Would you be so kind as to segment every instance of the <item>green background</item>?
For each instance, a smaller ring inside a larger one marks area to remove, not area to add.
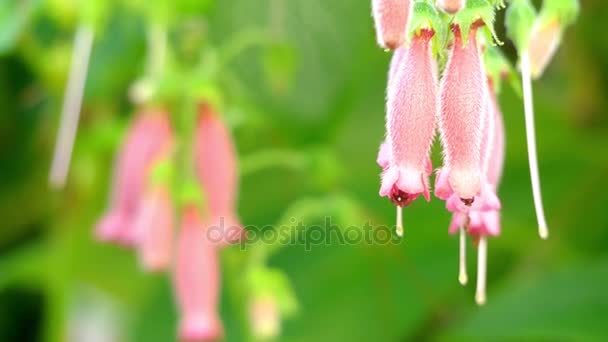
[[[608,213],[605,195],[608,191],[608,42],[604,29],[608,6],[604,0],[583,0],[580,19],[566,34],[560,50],[544,77],[534,84],[540,169],[551,238],[543,242],[537,235],[528,171],[522,102],[506,85],[500,97],[507,129],[507,160],[501,191],[503,236],[489,241],[488,304],[480,309],[474,303],[474,284],[464,288],[457,283],[457,240],[446,233],[450,217],[442,202],[434,198],[430,204],[418,201],[405,211],[406,234],[403,243],[389,246],[365,244],[283,248],[270,259],[270,266],[282,269],[289,276],[299,303],[299,313],[284,322],[283,341],[405,341],[416,340],[477,341],[608,341]],[[131,251],[92,241],[92,228],[106,206],[113,157],[134,109],[127,99],[128,86],[141,75],[146,46],[141,15],[129,2],[116,2],[94,45],[83,111],[68,185],[63,191],[50,191],[47,180],[69,60],[75,18],[52,2],[7,0],[0,3],[0,341],[69,341],[69,330],[97,306],[101,320],[117,328],[124,341],[174,341],[176,317],[170,284],[165,276],[142,274]],[[378,197],[379,169],[375,162],[378,146],[383,137],[385,82],[390,55],[376,47],[368,0],[246,0],[202,1],[174,0],[183,18],[204,18],[204,49],[220,46],[252,31],[271,30],[280,43],[256,44],[245,49],[220,72],[225,114],[236,138],[242,169],[239,211],[244,224],[262,226],[278,222],[291,207],[319,206],[326,209],[306,218],[307,225],[323,222],[324,216],[345,215],[340,223],[392,225],[395,207]],[[228,341],[249,340],[245,297],[247,293],[238,265],[248,255],[234,247],[223,252],[223,285],[221,311]],[[474,278],[474,249],[469,249],[470,278]],[[505,11],[499,14],[498,35],[506,40],[501,22]],[[434,166],[440,166],[439,146],[434,147]],[[513,47],[507,42],[503,49],[513,61]],[[16,3],[32,5],[32,11],[16,7]]]

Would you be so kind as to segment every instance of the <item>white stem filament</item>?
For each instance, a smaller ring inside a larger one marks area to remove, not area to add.
[[[64,96],[64,100],[61,115],[60,125],[51,168],[49,179],[51,186],[55,188],[61,188],[65,185],[70,163],[80,115],[81,107],[87,75],[94,34],[91,28],[80,26],[76,32],[69,77]]]
[[[543,205],[538,167],[535,132],[534,115],[533,96],[531,78],[529,57],[527,51],[521,52],[521,67],[522,81],[524,96],[524,104],[527,144],[531,179],[534,202],[538,224],[539,234],[542,239],[547,239],[549,234],[544,212]]]
[[[397,213],[396,218],[397,216],[396,223],[396,233],[399,237],[403,237],[404,232],[403,227],[403,219],[402,214],[403,208],[400,206],[396,206],[397,210]]]
[[[464,225],[460,227],[459,246],[459,274],[458,278],[459,282],[463,286],[467,284],[468,280],[467,270],[466,263],[466,233]]]
[[[486,303],[486,280],[487,258],[487,239],[485,236],[481,236],[479,241],[478,250],[478,258],[477,281],[477,285],[475,299],[477,304],[481,306]]]

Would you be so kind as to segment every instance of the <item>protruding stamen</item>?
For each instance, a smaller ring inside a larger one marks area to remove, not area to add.
[[[464,225],[460,227],[459,252],[459,274],[458,279],[461,285],[466,285],[468,281],[468,278],[466,264],[466,234]]]
[[[534,115],[533,96],[531,79],[530,66],[528,51],[521,52],[521,65],[522,83],[524,95],[524,104],[526,131],[529,163],[532,187],[535,208],[538,224],[539,234],[542,239],[547,239],[549,234],[544,212],[541,191],[537,157],[535,132]]]
[[[404,232],[403,229],[403,223],[402,212],[403,208],[400,206],[396,206],[397,210],[397,214],[396,217],[397,217],[396,222],[396,233],[399,237],[403,237]]]
[[[65,92],[58,135],[53,158],[49,179],[51,186],[59,189],[65,185],[71,159],[75,137],[77,131],[88,68],[93,41],[93,31],[87,27],[79,27],[75,36],[73,52],[68,83]]]
[[[481,236],[479,240],[478,251],[478,258],[477,281],[477,285],[475,299],[477,304],[481,306],[486,303],[486,278],[487,256],[487,240],[486,236]]]

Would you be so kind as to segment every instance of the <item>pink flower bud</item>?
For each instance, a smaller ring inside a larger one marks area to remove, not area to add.
[[[281,328],[281,319],[279,309],[274,299],[270,297],[262,297],[255,299],[251,305],[249,314],[254,336],[261,340],[267,340],[275,338],[280,334]]]
[[[172,139],[172,132],[168,113],[159,109],[152,109],[140,113],[134,120],[129,129],[121,150],[115,164],[110,205],[108,212],[97,225],[95,232],[97,238],[103,241],[116,241],[130,246],[135,243],[135,232],[133,228],[133,223],[151,165],[163,152]]]
[[[530,63],[530,70],[532,78],[536,79],[542,76],[544,71],[552,59],[556,52],[561,40],[561,28],[557,19],[546,23],[542,23],[539,21],[534,25],[528,49],[528,55]]]
[[[454,14],[458,12],[464,8],[465,6],[465,0],[438,0],[437,2],[437,6],[443,11],[450,14]]]
[[[145,270],[151,272],[157,272],[167,270],[171,264],[172,259],[173,245],[174,214],[169,191],[165,186],[159,185],[155,185],[149,190],[144,195],[134,222],[135,230],[137,232],[138,252],[141,266]]]
[[[447,66],[441,83],[441,99],[440,128],[444,152],[444,167],[442,171],[443,182],[438,181],[436,191],[439,197],[449,192],[448,186],[468,205],[472,204],[482,190],[481,145],[483,134],[484,114],[486,106],[485,76],[482,67],[476,36],[476,28],[470,31],[467,44],[463,47],[462,35],[459,28],[455,25],[454,32],[455,37]]]
[[[429,200],[428,176],[432,172],[430,163],[429,154],[434,134],[438,101],[437,92],[437,77],[436,64],[433,58],[430,42],[434,32],[427,30],[422,30],[420,34],[414,37],[410,46],[405,53],[393,79],[389,84],[387,104],[387,136],[384,151],[379,161],[385,164],[388,155],[388,166],[383,173],[380,195],[389,197],[395,204],[402,207],[407,205],[422,194]]]
[[[405,40],[408,20],[410,12],[411,0],[372,0],[372,9],[375,22],[378,44],[385,49],[395,50],[404,44]]]
[[[202,104],[199,108],[199,117],[195,140],[195,160],[197,174],[206,196],[208,208],[208,213],[214,225],[214,230],[226,235],[219,237],[227,243],[237,241],[242,233],[242,227],[237,216],[235,207],[237,194],[238,178],[236,164],[236,153],[232,138],[224,123],[209,104]]]
[[[196,207],[192,206],[184,209],[178,243],[175,268],[173,278],[178,306],[181,316],[179,327],[179,337],[181,341],[217,341],[223,334],[221,321],[218,314],[218,306],[220,283],[218,251],[215,245],[209,241],[207,234],[208,224],[204,224]]]

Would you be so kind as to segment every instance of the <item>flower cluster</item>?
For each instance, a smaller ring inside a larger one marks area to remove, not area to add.
[[[152,272],[168,271],[172,274],[176,297],[181,314],[179,333],[180,339],[190,341],[203,341],[216,340],[222,336],[222,325],[218,313],[218,306],[220,283],[218,253],[221,248],[240,239],[240,230],[227,231],[216,239],[207,231],[211,227],[241,227],[235,209],[237,187],[236,158],[233,142],[225,124],[209,104],[201,103],[197,111],[196,126],[190,151],[194,178],[193,184],[186,182],[179,190],[177,207],[172,200],[175,134],[172,127],[169,112],[163,109],[144,109],[137,115],[131,125],[117,160],[109,210],[96,227],[95,234],[99,240],[118,243],[123,246],[132,247],[137,251],[143,269]]]
[[[421,195],[429,202],[430,198],[429,179],[433,171],[430,153],[435,135],[439,132],[443,153],[443,166],[436,171],[434,191],[436,197],[447,202],[445,208],[453,214],[449,233],[460,233],[460,264],[459,281],[464,285],[468,280],[466,269],[466,234],[470,235],[478,247],[478,261],[476,303],[482,304],[486,302],[485,286],[487,251],[487,237],[500,235],[500,214],[501,204],[497,192],[503,168],[505,152],[505,135],[503,119],[497,98],[501,80],[511,72],[510,66],[487,37],[494,34],[493,27],[496,8],[504,7],[503,1],[471,0],[412,1],[374,0],[373,11],[380,46],[394,51],[389,71],[386,106],[386,139],[381,145],[377,161],[382,169],[380,196],[389,198],[397,209],[397,235],[403,235],[402,210]],[[553,9],[553,15],[546,14],[529,30],[530,53],[526,63],[532,65],[532,75],[541,74],[554,52],[566,20],[559,21],[562,6],[551,6],[552,0],[547,0],[545,8]],[[537,176],[535,157],[531,162],[534,193],[540,220],[544,221]],[[438,73],[438,61],[444,61],[444,55],[447,60],[442,66],[442,72]],[[521,27],[521,20],[514,20]],[[541,236],[546,236],[541,228]]]

